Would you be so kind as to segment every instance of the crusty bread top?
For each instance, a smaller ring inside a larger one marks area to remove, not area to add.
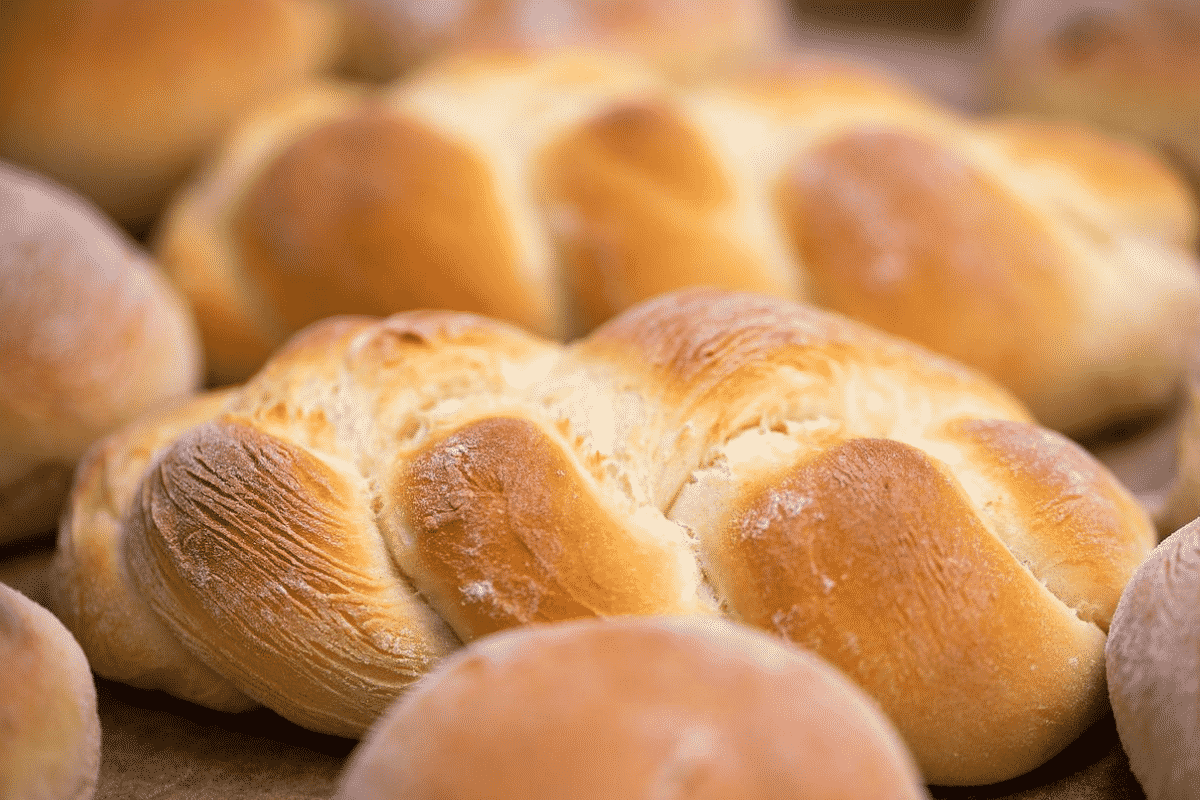
[[[147,465],[184,431],[217,415],[229,398],[229,391],[205,393],[156,408],[96,443],[81,460],[76,471],[67,508],[59,524],[55,572],[51,578],[51,610],[76,634],[89,657],[90,667],[98,674],[142,688],[162,689],[224,711],[237,712],[257,705],[185,650],[161,624],[134,587],[122,557],[126,517],[133,496],[139,490]]]

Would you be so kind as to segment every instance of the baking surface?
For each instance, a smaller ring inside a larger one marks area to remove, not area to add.
[[[310,733],[264,710],[235,715],[219,714],[161,695],[98,679],[103,759],[97,798],[207,800],[211,798],[329,798],[353,741]],[[886,17],[839,17],[829,10],[800,21],[798,40],[804,45],[852,53],[895,70],[935,97],[968,111],[985,107],[975,27],[960,6],[952,24],[937,30],[924,23],[888,26]],[[1058,757],[1034,772],[998,786],[969,789],[934,789],[934,797],[973,800],[1011,797],[1032,800],[1121,800],[1144,797],[1128,768],[1110,717],[1106,717]],[[1175,423],[1169,419],[1092,447],[1134,492],[1151,494],[1165,487],[1170,478]],[[44,605],[46,596],[45,573],[54,550],[50,538],[0,549],[0,579]]]

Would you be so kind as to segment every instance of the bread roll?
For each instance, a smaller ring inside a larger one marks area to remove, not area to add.
[[[1190,173],[1193,181],[1200,181],[1200,127],[1195,123],[1200,102],[1200,8],[1193,0],[1069,0],[1050,4],[1034,0],[1003,0],[996,4],[991,30],[993,52],[991,80],[997,102],[1007,109],[1086,121],[1104,129],[1159,146]]]
[[[69,632],[51,613],[12,588],[0,583],[0,664],[4,664],[5,688],[0,694],[0,794],[6,800],[89,800],[95,793],[99,770],[101,740],[95,688],[85,655]]]
[[[50,175],[86,196],[119,222],[142,230],[205,152],[237,117],[254,105],[330,64],[339,52],[340,26],[335,8],[317,0],[8,0],[0,17],[0,157]]]
[[[810,648],[848,674],[879,702],[906,739],[928,782],[954,784],[990,783],[1033,769],[1071,741],[1105,709],[1103,650],[1108,622],[1125,581],[1156,541],[1146,514],[1114,477],[1080,447],[1034,424],[1016,399],[975,372],[845,318],[767,296],[693,288],[638,305],[567,348],[486,317],[415,310],[387,318],[336,317],[309,326],[221,404],[186,412],[209,420],[184,429],[147,419],[95,451],[138,484],[116,530],[111,513],[94,512],[105,492],[83,488],[74,494],[55,573],[82,613],[63,614],[88,650],[111,649],[95,662],[136,665],[141,650],[161,649],[131,625],[119,638],[97,621],[143,603],[184,650],[242,694],[316,730],[359,737],[402,691],[463,642],[518,625],[586,617],[691,613],[731,616]],[[88,576],[99,569],[127,573],[129,590],[119,597]],[[88,538],[103,542],[113,567],[81,562]]]
[[[1200,522],[1193,521],[1164,540],[1137,570],[1123,594],[1113,619],[1106,651],[1109,692],[1119,737],[1129,758],[1130,767],[1146,793],[1147,800],[1182,800],[1193,797],[1200,782],[1200,719],[1197,715],[1197,684],[1200,679],[1200,617],[1196,611],[1200,596]]]
[[[622,618],[535,626],[483,638],[442,663],[376,723],[343,772],[337,800],[464,800],[482,797],[595,799],[621,797],[755,798],[759,800],[856,798],[866,800],[928,797],[912,759],[891,724],[859,689],[814,655],[740,625],[707,617]]]
[[[962,119],[861,69],[813,60],[685,91],[612,57],[560,52],[460,55],[376,97],[324,84],[282,100],[246,123],[172,206],[155,249],[194,302],[216,381],[240,380],[296,329],[329,313],[388,313],[412,307],[448,308],[499,317],[556,339],[578,335],[639,300],[682,286],[704,284],[811,301],[923,344],[982,370],[1013,391],[1053,428],[1080,435],[1166,405],[1179,389],[1186,341],[1200,316],[1200,277],[1186,244],[1196,235],[1196,210],[1180,180],[1143,151],[1073,127]]]
[[[0,163],[0,352],[0,542],[53,530],[68,489],[74,464],[92,442],[161,401],[189,393],[198,386],[203,370],[200,343],[193,318],[179,293],[133,241],[82,199],[36,176]]]
[[[766,57],[784,45],[785,5],[777,0],[694,0],[684,3],[667,0],[492,0],[432,3],[422,0],[344,0],[350,22],[350,67],[353,74],[375,80],[391,80],[423,61],[450,50],[492,45],[539,46],[586,45],[626,52],[679,79],[686,80],[717,73]]]

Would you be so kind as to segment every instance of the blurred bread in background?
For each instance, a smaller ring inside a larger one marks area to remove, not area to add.
[[[227,128],[250,109],[300,81],[337,69],[355,78],[390,80],[436,54],[463,46],[577,44],[625,50],[680,78],[715,71],[758,57],[780,45],[785,24],[780,0],[709,0],[685,3],[662,0],[507,0],[171,0],[6,0],[0,19],[0,157],[57,179],[87,197],[120,223],[139,233],[148,229],[165,200]]]
[[[1192,0],[998,0],[990,11],[986,46],[989,50],[988,79],[996,105],[1004,109],[1087,121],[1104,129],[1159,146],[1195,180],[1200,180],[1200,4]]]
[[[1200,341],[1193,344],[1193,358],[1186,383],[1185,400],[1178,417],[1179,426],[1174,438],[1174,471],[1169,484],[1163,491],[1149,497],[1150,503],[1160,535],[1167,536],[1200,517]]]
[[[562,340],[585,332],[638,301],[684,286],[705,284],[813,302],[913,340],[983,371],[1019,395],[1048,426],[1078,435],[1161,408],[1175,398],[1185,368],[1185,340],[1200,318],[1200,276],[1189,248],[1196,234],[1196,208],[1178,176],[1142,149],[1073,126],[970,120],[852,61],[803,56],[684,88],[617,56],[577,50],[478,51],[443,59],[377,93],[325,83],[296,90],[246,119],[171,204],[153,249],[196,307],[214,382],[233,382],[248,376],[289,334],[325,315],[431,307],[486,314]]]
[[[783,45],[786,29],[786,4],[777,0],[486,0],[343,0],[348,11],[350,44],[348,65],[353,75],[372,80],[391,80],[434,55],[453,50],[483,46],[586,46],[616,50],[641,59],[678,80],[719,72],[763,57]]]
[[[181,295],[130,238],[83,199],[31,173],[0,162],[0,543],[54,529],[76,461],[92,442],[162,401],[197,389],[203,372],[199,337],[190,311]]]
[[[239,115],[278,91],[330,64],[339,52],[341,24],[333,5],[317,0],[6,0],[0,19],[0,157],[48,175],[83,194],[116,220],[135,229],[144,228],[195,162]]]
[[[792,0],[790,39],[794,46],[855,59],[889,71],[915,86],[928,95],[961,111],[976,111],[982,106],[976,73],[978,65],[974,28],[981,4],[980,0]]]

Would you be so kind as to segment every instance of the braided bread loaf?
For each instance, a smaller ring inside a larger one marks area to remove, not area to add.
[[[1015,392],[1044,424],[1076,434],[1162,403],[1176,390],[1182,368],[1182,342],[1200,314],[1200,278],[1184,244],[1195,236],[1196,214],[1180,181],[1141,151],[1073,129],[1018,123],[969,123],[899,88],[848,67],[812,63],[702,89],[674,90],[632,65],[582,53],[462,55],[379,97],[328,84],[293,95],[250,119],[169,212],[156,246],[160,260],[194,300],[216,379],[240,380],[297,328],[332,313],[386,314],[411,307],[451,308],[507,319],[543,335],[563,338],[585,331],[627,306],[672,288],[701,283],[809,300],[897,333],[981,369]]]
[[[1067,744],[1104,709],[1103,651],[1107,624],[1125,581],[1156,541],[1146,513],[1097,461],[1066,439],[1036,426],[1011,396],[974,372],[844,318],[766,296],[694,288],[642,303],[568,348],[483,317],[419,310],[386,318],[333,317],[304,329],[245,385],[143,421],[100,444],[82,466],[62,528],[55,570],[56,610],[81,641],[96,672],[230,710],[257,701],[312,729],[358,737],[402,690],[462,642],[529,622],[625,614],[724,613],[807,646],[837,665],[873,695],[897,724],[930,782],[985,783],[1025,772]]]

